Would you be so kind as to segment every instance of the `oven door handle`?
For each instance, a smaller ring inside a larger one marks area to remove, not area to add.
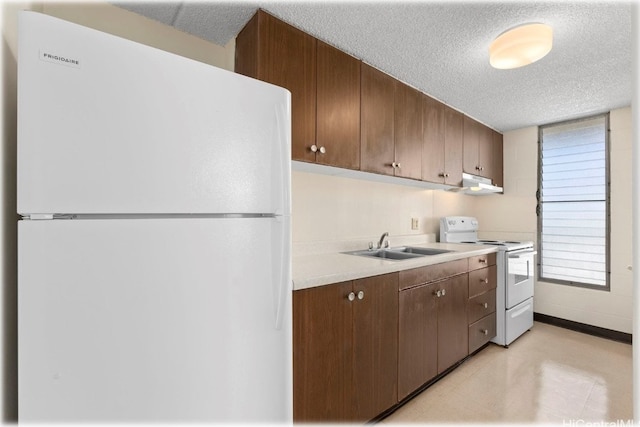
[[[537,255],[537,251],[525,251],[527,252],[522,252],[508,255],[508,258],[513,259],[517,259],[527,256]]]

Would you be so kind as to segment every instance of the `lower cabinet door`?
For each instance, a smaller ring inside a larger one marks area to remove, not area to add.
[[[352,417],[350,421],[365,423],[397,403],[398,333],[398,273],[393,273],[353,281],[353,291],[356,297],[352,305],[353,309],[353,389],[351,413]],[[331,371],[326,371],[324,375],[331,375]]]
[[[430,284],[404,290],[399,293],[399,298],[398,377],[398,401],[402,400],[419,387],[437,375],[438,337],[437,301],[434,294],[437,284]]]
[[[440,297],[436,296],[438,305],[438,373],[441,373],[468,355],[468,328],[467,311],[468,289],[468,274],[462,274],[435,284],[441,293]]]
[[[495,312],[486,316],[469,326],[469,354],[475,351],[491,340],[496,334],[496,313]]]
[[[352,303],[347,299],[352,287],[352,281],[296,291],[293,294],[293,322],[294,422],[341,422],[351,419],[351,406],[349,401],[352,393]]]

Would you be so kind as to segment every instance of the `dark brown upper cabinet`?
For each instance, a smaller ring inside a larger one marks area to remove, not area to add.
[[[464,118],[464,145],[463,164],[464,172],[492,179],[495,185],[502,185],[502,135],[482,124],[466,116]]]
[[[317,40],[317,111],[316,162],[329,165],[356,170],[360,168],[360,114],[361,62],[341,51],[323,42]]]
[[[463,115],[428,96],[423,94],[423,123],[422,180],[431,182],[459,186],[462,182],[462,158],[463,136]]]
[[[421,93],[373,67],[363,64],[361,82],[361,170],[376,173],[420,180],[422,176],[422,97]]]
[[[394,145],[395,149],[394,160],[396,166],[394,169],[394,175],[418,180],[422,179],[422,158],[423,136],[422,93],[401,82],[396,80],[394,100],[395,105],[394,112]]]
[[[317,154],[309,148],[316,143],[316,39],[300,30],[277,19],[262,10],[258,11],[236,38],[235,67],[236,72],[286,88],[291,92],[292,124],[292,158],[297,160],[314,161]]]
[[[503,135],[496,131],[492,131],[493,137],[493,174],[492,178],[495,185],[503,187]]]
[[[498,133],[347,54],[276,18],[259,9],[236,38],[235,65],[236,72],[283,87],[291,91],[292,107],[292,159],[356,170],[456,186],[462,186],[462,171],[491,178],[498,185],[502,185],[502,136]]]
[[[360,166],[360,61],[337,49],[283,22],[263,11],[259,10],[237,37],[235,71],[288,89],[292,97],[292,159],[358,170]]]
[[[361,170],[381,174],[394,175],[395,140],[394,125],[395,79],[388,75],[366,64],[362,64],[361,69]]]

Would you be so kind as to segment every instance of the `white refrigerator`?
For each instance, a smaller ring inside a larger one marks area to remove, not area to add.
[[[284,89],[36,12],[21,12],[19,19],[18,101],[18,300],[19,420],[51,422],[289,422],[292,418],[291,274],[290,255],[290,93]]]

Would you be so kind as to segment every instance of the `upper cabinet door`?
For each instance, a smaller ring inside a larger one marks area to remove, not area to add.
[[[309,35],[273,17],[260,9],[236,38],[236,72],[286,88],[291,92],[292,124],[292,156],[293,160],[315,161],[315,153],[310,149],[316,140],[316,39]]]
[[[503,136],[500,132],[492,131],[493,147],[493,169],[491,178],[492,178],[495,185],[502,187],[503,185]]]
[[[316,39],[309,35],[265,13],[260,13],[259,17],[265,20],[264,30],[266,34],[261,43],[260,50],[261,61],[264,65],[262,79],[290,90],[292,101],[292,159],[313,160],[314,154],[309,148],[315,144],[316,102]]]
[[[464,116],[464,138],[463,161],[463,168],[464,172],[475,175],[479,175],[479,162],[478,153],[481,136],[481,124],[467,116]]]
[[[496,160],[496,156],[494,131],[488,127],[466,116],[464,118],[464,151],[463,162],[464,172],[484,177],[493,179],[495,184],[496,167],[501,161],[502,153],[500,152],[500,160]]]
[[[423,138],[422,161],[422,180],[439,183],[444,183],[445,177],[445,128],[444,105],[430,97],[423,95]]]
[[[463,166],[462,162],[463,152],[464,118],[463,114],[444,105],[445,127],[445,175],[446,173],[445,183],[456,186],[462,186],[462,176]]]
[[[477,174],[488,178],[492,178],[494,173],[494,165],[493,130],[485,126],[480,124],[480,135],[478,147],[478,170]]]
[[[321,41],[317,41],[317,134],[316,145],[323,150],[317,152],[316,162],[356,170],[360,167],[360,61],[333,47]]]
[[[421,180],[422,176],[422,155],[423,138],[422,131],[423,123],[422,100],[423,96],[420,92],[396,80],[395,95],[395,116],[394,123],[395,145],[395,163],[394,174],[397,176]]]
[[[361,170],[371,172],[393,175],[395,169],[392,165],[394,161],[394,103],[395,81],[392,77],[366,64],[361,64]]]

